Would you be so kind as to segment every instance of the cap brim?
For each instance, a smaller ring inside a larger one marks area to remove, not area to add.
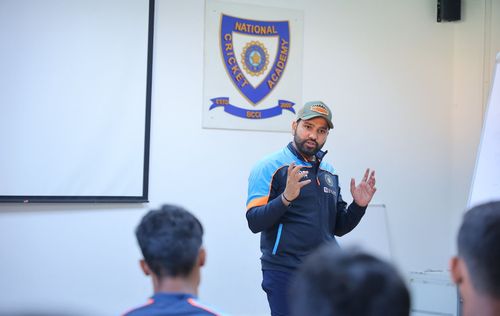
[[[307,120],[318,117],[320,117],[324,119],[331,130],[333,128],[333,124],[332,123],[329,119],[324,116],[320,114],[309,114],[311,115],[306,115],[298,119]]]

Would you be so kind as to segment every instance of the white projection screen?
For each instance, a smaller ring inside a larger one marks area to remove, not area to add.
[[[0,149],[0,202],[146,202],[148,198],[149,147],[154,9],[154,0],[0,0],[0,7]]]

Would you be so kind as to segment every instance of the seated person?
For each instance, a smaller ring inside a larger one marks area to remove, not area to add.
[[[457,242],[458,246],[458,255],[451,259],[450,268],[453,281],[457,284],[463,300],[463,316],[475,316],[500,315],[500,200],[476,206],[465,213],[462,224],[459,230]]]
[[[158,210],[149,211],[142,219],[136,230],[136,236],[144,258],[139,262],[144,274],[151,276],[154,293],[147,304],[127,312],[124,316],[200,315],[216,315],[218,314],[198,301],[197,297],[200,280],[200,271],[205,262],[206,254],[202,244],[203,227],[196,217],[181,207],[170,205],[164,205]]]
[[[403,280],[392,265],[369,254],[350,249],[344,250],[333,244],[328,244],[319,248],[308,257],[298,271],[293,281],[290,290],[290,310],[292,315],[297,316],[313,315],[321,316],[408,316],[410,311],[410,298],[408,290]]]

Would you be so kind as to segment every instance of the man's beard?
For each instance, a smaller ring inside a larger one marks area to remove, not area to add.
[[[297,133],[295,133],[294,138],[294,142],[298,151],[303,155],[307,157],[311,157],[316,155],[316,153],[320,151],[324,144],[320,145],[317,141],[306,139],[305,140],[301,139],[297,136]],[[306,146],[306,141],[311,141],[315,143],[316,145],[315,147],[311,149]]]

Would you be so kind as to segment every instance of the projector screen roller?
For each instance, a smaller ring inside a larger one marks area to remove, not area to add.
[[[146,202],[148,197],[148,175],[154,0],[44,0],[1,0],[0,5],[0,100],[0,202]]]

